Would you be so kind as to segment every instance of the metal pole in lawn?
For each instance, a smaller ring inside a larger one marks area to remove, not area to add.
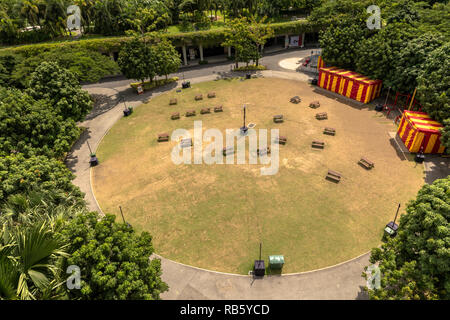
[[[399,203],[395,217],[393,222],[393,226],[394,226],[398,215],[401,204]]]

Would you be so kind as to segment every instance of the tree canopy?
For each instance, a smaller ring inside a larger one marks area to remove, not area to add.
[[[368,291],[371,299],[443,299],[448,300],[450,296],[450,240],[450,176],[444,179],[437,180],[430,185],[425,185],[418,193],[417,198],[409,203],[406,210],[406,214],[401,216],[397,237],[391,238],[379,248],[373,248],[369,263],[379,264],[381,274],[380,288]]]
[[[107,215],[100,219],[97,213],[92,212],[76,216],[65,228],[63,232],[66,242],[70,244],[68,250],[72,256],[66,260],[66,264],[80,267],[82,278],[80,290],[69,290],[68,294],[71,299],[106,300],[128,299],[137,300],[155,300],[160,298],[160,293],[167,291],[167,286],[161,279],[161,270],[160,259],[148,259],[154,250],[151,241],[151,237],[147,232],[143,232],[139,235],[127,224],[115,222],[115,216]]]
[[[49,100],[35,100],[29,95],[16,89],[12,89],[0,88],[0,155],[4,156],[14,152],[20,152],[27,155],[45,155],[51,157],[62,157],[64,153],[69,151],[72,144],[80,135],[80,131],[72,119],[64,119],[54,107],[54,106]]]

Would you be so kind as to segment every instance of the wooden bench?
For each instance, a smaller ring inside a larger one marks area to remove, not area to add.
[[[209,97],[207,98],[215,98],[216,97],[216,93],[214,92],[209,92],[207,96]]]
[[[164,142],[169,141],[169,134],[167,133],[160,133],[162,134],[158,134],[158,138],[157,141],[160,142]]]
[[[276,138],[276,143],[280,144],[285,145],[287,141],[287,138],[283,136],[279,136],[277,140]]]
[[[270,152],[270,147],[265,147],[267,148],[259,149],[258,147],[257,151],[257,155],[259,156],[263,156],[269,154],[270,154],[271,150]]]
[[[297,104],[301,102],[301,98],[299,96],[295,96],[291,98],[290,101],[292,103],[293,103]]]
[[[228,146],[230,147],[224,147],[223,150],[223,156],[225,156],[229,155],[234,154],[235,151],[233,146]]]
[[[309,107],[313,108],[315,109],[320,107],[320,102],[318,101],[314,101],[310,103]]]
[[[196,94],[195,99],[196,101],[201,100],[203,100],[203,95],[201,94],[197,95]]]
[[[173,120],[180,119],[180,113],[178,112],[174,113],[172,113],[171,118]]]
[[[176,105],[177,103],[177,99],[175,98],[171,98],[173,99],[170,99],[169,105]]]
[[[210,108],[203,108],[202,110],[201,108],[200,114],[207,114],[211,113],[211,112]]]
[[[327,119],[327,113],[325,112],[321,113],[317,113],[316,115],[316,119],[321,120]]]
[[[327,179],[331,180],[335,182],[339,182],[341,179],[342,175],[340,173],[330,170],[328,170],[328,175],[327,173],[326,179]]]
[[[312,143],[312,147],[314,148],[318,148],[323,149],[325,145],[325,143],[321,141],[313,141]]]
[[[335,129],[334,128],[326,127],[325,126],[323,133],[329,135],[333,135],[333,137],[336,133]]]
[[[191,138],[186,138],[188,139],[182,139],[180,143],[181,148],[187,148],[192,146],[193,145],[192,140]]]
[[[223,107],[221,106],[218,106],[214,107],[214,112],[223,112]]]
[[[280,123],[284,121],[283,115],[276,115],[274,116],[273,117],[273,121],[276,123]]]
[[[373,168],[374,167],[374,163],[366,158],[362,157],[361,158],[358,163],[362,165],[364,168],[368,169],[368,170]]]
[[[196,111],[194,110],[190,110],[186,111],[186,117],[196,116]]]

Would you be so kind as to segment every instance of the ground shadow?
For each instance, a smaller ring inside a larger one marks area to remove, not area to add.
[[[91,133],[89,129],[90,128],[84,128],[79,138],[74,144],[64,160],[64,162],[68,169],[74,172],[75,169],[79,160],[79,158],[78,157],[74,155],[81,147],[85,142],[91,138]],[[86,154],[86,159],[88,159],[90,154]]]
[[[424,165],[425,169],[424,173],[425,175],[425,183],[429,184],[433,183],[435,180],[445,178],[450,174],[450,158],[445,158],[439,155],[431,155],[427,154],[425,157],[425,161]]]

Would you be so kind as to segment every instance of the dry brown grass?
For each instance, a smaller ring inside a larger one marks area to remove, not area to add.
[[[329,266],[357,256],[379,244],[384,225],[393,217],[397,205],[413,198],[423,182],[422,168],[411,161],[402,161],[389,140],[388,132],[396,131],[394,125],[367,108],[359,109],[324,96],[305,83],[288,80],[267,78],[242,81],[235,80],[200,83],[181,93],[172,92],[156,97],[148,104],[138,107],[132,116],[121,119],[111,130],[100,145],[97,154],[102,163],[93,172],[93,190],[104,212],[117,214],[119,204],[123,209],[127,220],[137,229],[149,231],[154,237],[154,244],[158,253],[170,259],[204,268],[228,272],[247,273],[254,259],[258,258],[259,242],[263,241],[263,255],[284,254],[286,262],[284,272],[298,272]],[[156,143],[157,134],[181,128],[192,129],[194,120],[203,120],[203,129],[212,128],[240,128],[242,115],[241,107],[244,102],[250,103],[247,123],[256,123],[256,129],[280,128],[280,134],[287,137],[288,143],[280,148],[280,170],[276,176],[261,176],[259,172],[260,165],[173,165],[170,155],[174,142]],[[171,113],[210,107],[223,104],[224,112],[170,120]],[[328,168],[341,173],[344,178],[337,184],[324,180]],[[375,168],[369,172],[356,164],[362,155],[375,162]],[[195,94],[216,91],[217,98],[194,101]],[[311,140],[321,140],[326,142],[325,150],[312,150]],[[322,133],[324,126],[336,128],[337,136],[327,136]],[[283,113],[286,122],[279,124],[273,123],[272,116]],[[315,119],[316,112],[328,112],[328,120],[319,121]],[[290,103],[288,99],[298,94],[303,100],[299,105]],[[322,107],[316,109],[309,108],[309,102],[319,100]],[[178,105],[168,106],[171,97],[178,98]]]

